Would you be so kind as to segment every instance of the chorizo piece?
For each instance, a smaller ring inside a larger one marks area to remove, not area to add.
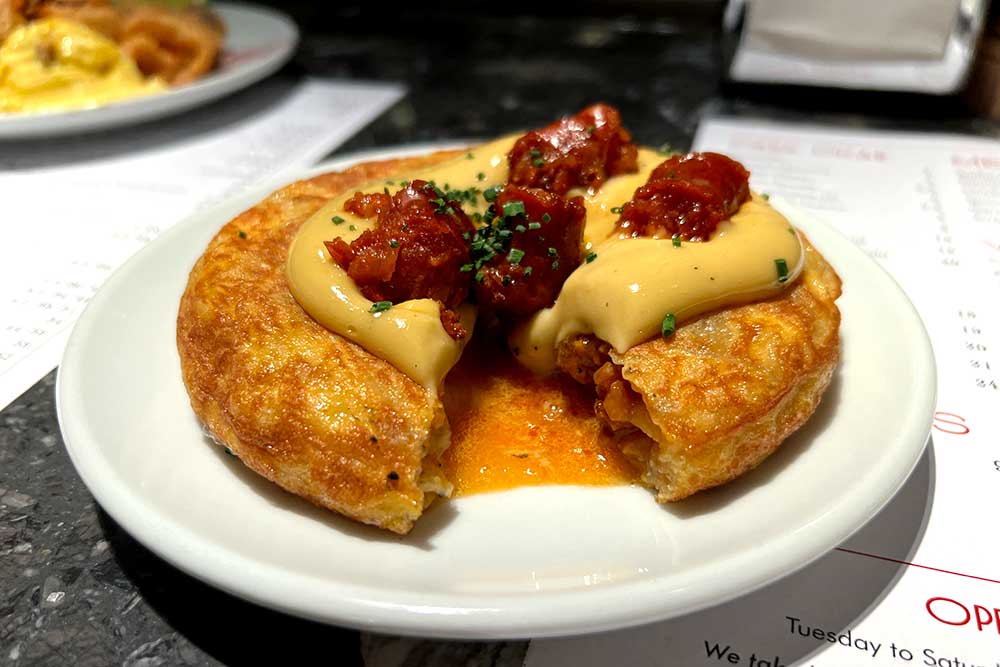
[[[677,237],[689,241],[707,241],[719,223],[732,216],[749,197],[749,172],[739,163],[721,154],[707,152],[672,156],[653,170],[646,184],[637,189],[633,198],[623,206],[617,225],[619,232],[632,237],[647,236],[657,238]]]
[[[575,186],[597,190],[608,177],[624,173],[635,173],[638,169],[638,150],[631,140],[631,135],[622,126],[619,112],[607,104],[596,104],[572,116],[526,134],[517,140],[508,156],[510,167],[509,182],[514,185],[543,189],[562,196]]]
[[[335,262],[348,273],[364,296],[372,301],[389,301],[396,303],[413,299],[431,298],[442,303],[442,324],[453,338],[462,338],[466,333],[452,310],[464,301],[469,291],[468,273],[460,271],[470,260],[468,243],[462,234],[471,236],[475,228],[458,203],[449,199],[432,183],[415,180],[392,196],[385,194],[366,195],[359,193],[345,203],[345,211],[377,218],[376,226],[364,232],[349,245],[340,237],[325,244]]]
[[[496,198],[493,207],[496,217],[478,231],[472,246],[473,256],[476,260],[475,293],[479,304],[501,315],[524,316],[552,305],[567,277],[581,263],[581,249],[586,212],[581,197],[567,198],[540,189],[507,185]]]

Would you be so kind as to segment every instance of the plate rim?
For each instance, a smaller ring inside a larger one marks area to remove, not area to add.
[[[706,584],[671,589],[668,582],[645,579],[617,584],[607,589],[611,596],[631,600],[640,611],[612,609],[600,617],[580,613],[580,597],[600,589],[547,592],[543,595],[511,594],[493,605],[428,605],[423,594],[408,593],[387,601],[385,591],[296,573],[230,551],[157,513],[141,495],[132,494],[106,460],[100,460],[100,443],[91,442],[82,422],[68,417],[74,408],[70,391],[75,379],[78,352],[89,329],[99,322],[98,313],[130,271],[175,236],[186,234],[206,220],[221,220],[212,235],[234,215],[286,183],[360,162],[468,145],[454,141],[425,143],[355,152],[250,188],[239,195],[185,218],[138,252],[113,273],[85,309],[73,329],[56,380],[56,407],[62,436],[75,468],[99,504],[136,539],[175,567],[200,580],[254,603],[311,620],[368,630],[414,636],[459,639],[504,639],[564,636],[617,629],[685,615],[744,595],[802,569],[848,538],[873,518],[898,492],[917,465],[928,443],[936,394],[936,365],[928,334],[912,302],[892,276],[835,229],[773,197],[779,209],[791,212],[796,226],[801,222],[839,243],[887,280],[906,318],[907,339],[923,354],[916,384],[908,405],[909,412],[925,418],[908,420],[900,430],[899,442],[917,443],[908,445],[909,461],[881,472],[880,496],[872,502],[852,505],[849,513],[844,502],[826,515],[826,522],[814,521],[791,537],[786,534],[705,569],[700,581],[727,580],[723,585]],[[746,562],[768,564],[754,576],[742,576],[734,583],[730,572]],[[816,537],[832,520],[840,529]],[[684,605],[654,603],[663,600],[688,600]],[[837,522],[830,516],[847,512],[851,518]],[[322,583],[322,595],[315,584]]]
[[[35,113],[0,114],[0,141],[26,141],[84,134],[134,125],[178,114],[223,98],[270,76],[291,59],[300,43],[300,32],[294,21],[286,14],[271,7],[251,3],[218,1],[212,5],[223,16],[228,13],[241,13],[254,16],[257,20],[270,22],[274,29],[282,31],[281,36],[286,39],[280,48],[264,58],[253,61],[231,72],[213,72],[203,78],[188,85],[151,95],[117,101],[94,108]]]

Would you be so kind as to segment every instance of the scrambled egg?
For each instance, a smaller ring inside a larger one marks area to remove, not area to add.
[[[167,84],[157,78],[145,79],[132,60],[123,54],[114,42],[85,26],[61,19],[52,18],[33,21],[12,32],[0,47],[0,112],[31,112],[90,108],[122,99],[164,90]]]

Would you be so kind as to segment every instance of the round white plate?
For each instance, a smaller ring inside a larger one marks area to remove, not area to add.
[[[642,488],[537,487],[469,497],[435,504],[406,538],[356,524],[285,493],[209,443],[191,411],[181,377],[175,343],[175,318],[190,268],[221,225],[274,189],[261,187],[217,209],[199,213],[163,234],[115,273],[93,299],[72,333],[58,377],[58,412],[66,445],[79,473],[100,504],[139,541],[182,570],[243,598],[303,617],[383,632],[459,638],[498,638],[563,635],[611,629],[676,616],[731,599],[795,571],[840,543],[876,514],[905,481],[925,447],[935,396],[935,364],[923,324],[899,287],[875,262],[844,238],[805,215],[782,207],[843,276],[842,363],[816,415],[761,467],[732,484],[663,508]],[[347,157],[301,175],[340,168],[358,160],[416,152],[412,149]]]
[[[125,100],[91,109],[31,114],[0,114],[0,139],[20,139],[61,136],[128,125],[174,114],[205,104],[232,93],[268,76],[282,66],[292,55],[298,42],[298,30],[294,23],[284,14],[262,7],[217,2],[211,5],[227,28],[219,66],[215,71],[192,84],[147,96]]]

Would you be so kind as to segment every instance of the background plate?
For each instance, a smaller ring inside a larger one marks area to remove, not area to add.
[[[227,27],[219,66],[215,71],[194,83],[160,93],[113,103],[92,109],[32,114],[0,114],[0,139],[22,139],[68,135],[128,125],[177,113],[208,103],[245,87],[272,74],[290,58],[296,47],[299,35],[295,24],[286,16],[273,10],[259,7],[218,2],[211,5]]]
[[[847,538],[873,516],[901,486],[925,449],[935,397],[935,365],[922,322],[899,287],[871,258],[829,228],[776,202],[833,264],[844,281],[841,365],[816,415],[762,466],[732,484],[668,507],[657,506],[649,492],[639,488],[537,487],[436,503],[409,536],[401,537],[354,523],[314,507],[256,476],[206,440],[191,410],[181,378],[175,343],[176,311],[190,268],[221,225],[281,184],[273,184],[191,218],[165,233],[116,272],[91,302],[72,333],[59,374],[57,392],[59,418],[66,445],[80,475],[103,508],[145,545],[182,570],[246,599],[304,617],[382,632],[461,638],[500,638],[584,633],[649,622],[689,612],[736,597],[801,568]],[[356,155],[301,174],[306,176],[363,160],[423,152],[437,145]]]

